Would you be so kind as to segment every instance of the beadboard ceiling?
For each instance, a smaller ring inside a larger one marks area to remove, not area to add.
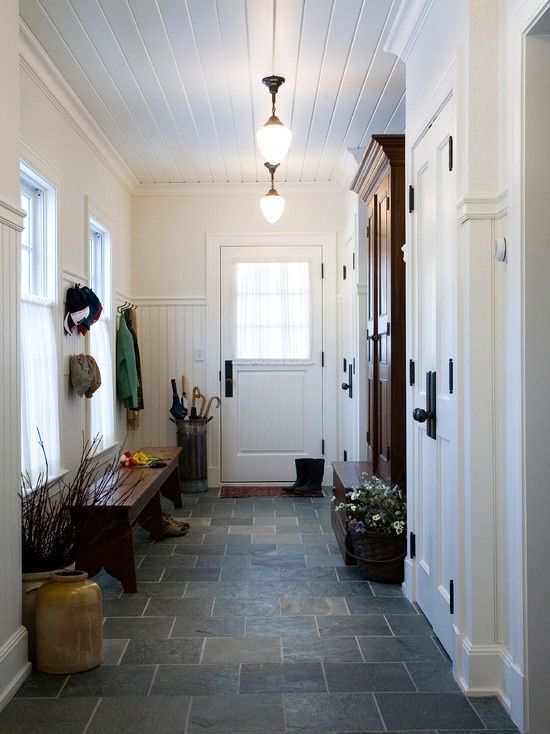
[[[404,131],[404,65],[382,49],[395,12],[393,0],[20,0],[21,16],[69,84],[141,183],[197,182],[208,183],[268,181],[268,175],[255,144],[255,131],[270,115],[270,97],[260,78],[273,73],[287,78],[277,97],[277,114],[294,131],[291,147],[277,174],[276,181],[328,182],[337,180],[346,148],[364,147],[373,133]]]

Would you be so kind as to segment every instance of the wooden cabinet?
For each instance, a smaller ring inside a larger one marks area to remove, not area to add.
[[[385,480],[405,487],[406,436],[405,427],[406,377],[405,360],[405,268],[402,249],[405,239],[405,196],[404,135],[374,135],[365,153],[351,187],[364,201],[367,208],[366,258],[367,264],[368,309],[366,338],[368,386],[368,456],[373,472]]]

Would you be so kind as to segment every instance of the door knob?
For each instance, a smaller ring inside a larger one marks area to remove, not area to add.
[[[346,383],[344,382],[341,387],[342,387],[343,390],[349,390],[350,386]]]
[[[423,409],[421,408],[415,408],[413,411],[413,419],[418,422],[420,423],[424,423],[430,417],[431,417],[429,413]]]

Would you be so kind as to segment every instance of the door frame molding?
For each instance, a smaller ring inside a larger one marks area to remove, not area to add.
[[[321,246],[324,265],[322,335],[325,363],[322,374],[323,406],[323,431],[325,442],[325,460],[328,467],[337,457],[337,397],[336,370],[337,348],[336,321],[336,270],[337,236],[335,232],[307,233],[261,233],[228,234],[206,233],[206,388],[208,394],[217,394],[221,389],[219,374],[221,359],[220,349],[221,327],[220,310],[221,306],[220,269],[221,247],[256,246],[260,247],[273,246],[293,247],[308,246]],[[221,470],[221,434],[219,421],[212,421],[208,438],[208,487],[220,486]]]

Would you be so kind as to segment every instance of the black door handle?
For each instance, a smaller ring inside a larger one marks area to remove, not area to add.
[[[225,397],[229,398],[233,397],[233,367],[232,360],[225,360]]]
[[[436,372],[431,371],[426,373],[426,410],[419,408],[415,408],[412,415],[413,419],[420,423],[426,422],[426,434],[429,438],[436,439]]]
[[[348,391],[348,397],[351,398],[353,397],[353,367],[352,362],[348,362],[348,379],[347,383],[345,382],[341,384],[342,389]]]
[[[346,382],[342,383],[342,389],[344,390],[348,390],[350,386],[346,383],[344,383]]]
[[[420,423],[424,423],[430,416],[424,409],[420,408],[415,408],[413,411],[413,419],[418,422]]]

